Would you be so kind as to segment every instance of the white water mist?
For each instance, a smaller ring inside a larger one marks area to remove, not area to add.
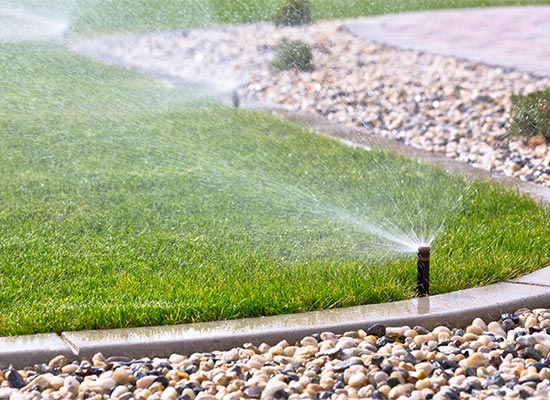
[[[70,28],[70,21],[68,14],[41,7],[26,5],[21,3],[7,2],[0,2],[0,42],[15,42],[41,41],[62,40]]]

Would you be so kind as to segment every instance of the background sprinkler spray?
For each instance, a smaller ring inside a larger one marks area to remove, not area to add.
[[[429,275],[430,253],[430,247],[418,247],[418,258],[417,281],[417,293],[419,297],[425,297],[429,295]]]

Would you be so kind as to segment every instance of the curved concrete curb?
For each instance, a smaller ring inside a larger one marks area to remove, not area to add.
[[[0,338],[0,368],[5,368],[10,364],[20,367],[46,362],[57,355],[63,354],[70,360],[90,359],[95,353],[100,352],[107,356],[125,356],[133,358],[150,357],[164,357],[174,353],[187,354],[198,352],[229,349],[250,342],[256,344],[266,343],[273,344],[283,339],[294,342],[309,334],[325,331],[340,333],[351,330],[364,329],[378,322],[387,326],[421,325],[429,329],[439,325],[453,327],[466,326],[477,316],[485,320],[497,320],[503,312],[512,312],[520,308],[533,308],[550,307],[550,266],[534,273],[506,282],[434,296],[389,303],[277,316],[171,326],[72,332],[63,332],[60,336],[52,334]]]
[[[58,335],[51,333],[52,334],[44,334],[20,336],[8,337],[0,337],[0,368],[4,369],[11,365],[20,368],[27,366],[31,366],[37,363],[42,363],[47,362],[57,355],[64,355],[70,360],[76,359],[76,355],[66,342]]]

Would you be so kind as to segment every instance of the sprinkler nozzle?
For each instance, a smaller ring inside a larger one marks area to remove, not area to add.
[[[231,96],[232,104],[234,108],[239,108],[240,104],[240,98],[237,89],[234,89],[232,92]]]
[[[418,247],[418,258],[417,281],[417,293],[418,297],[425,297],[429,295],[429,280],[430,258],[430,247]]]

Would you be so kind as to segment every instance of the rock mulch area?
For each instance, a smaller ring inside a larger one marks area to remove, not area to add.
[[[272,346],[247,344],[230,350],[185,355],[173,354],[167,358],[147,358],[132,360],[122,357],[106,358],[97,353],[90,361],[70,363],[61,355],[48,363],[21,370],[10,369],[0,372],[0,399],[19,400],[60,399],[180,400],[293,399],[338,399],[361,398],[384,399],[429,399],[548,398],[550,391],[550,309],[525,310],[509,314],[503,314],[499,320],[487,323],[478,318],[463,329],[450,329],[441,325],[430,331],[420,326],[392,328],[377,324],[361,330],[338,335],[328,332],[305,337],[297,344],[282,341]]]
[[[541,135],[529,140],[507,136],[511,93],[523,94],[550,87],[550,79],[431,54],[400,50],[361,39],[351,34],[344,21],[329,21],[298,28],[277,28],[267,23],[186,31],[114,36],[86,40],[74,44],[74,49],[88,55],[158,75],[210,84],[227,91],[236,89],[238,96],[322,116],[339,124],[365,128],[368,134],[393,138],[404,143],[466,162],[474,166],[550,186],[550,150]],[[282,37],[303,40],[313,47],[315,68],[313,72],[275,71],[270,67],[273,56],[273,47]]]

